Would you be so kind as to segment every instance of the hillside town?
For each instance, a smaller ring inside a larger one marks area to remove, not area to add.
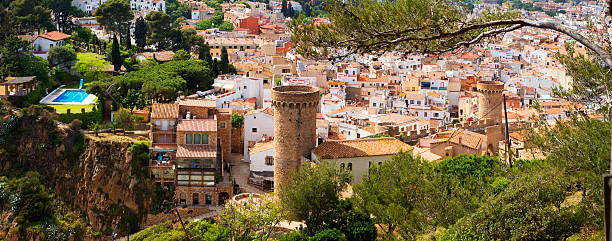
[[[3,37],[2,65],[0,96],[9,105],[25,109],[37,106],[51,114],[59,127],[76,130],[91,139],[113,141],[117,138],[133,138],[128,157],[133,161],[138,155],[133,146],[143,142],[145,163],[131,165],[130,179],[143,174],[157,195],[149,201],[166,207],[164,212],[142,214],[143,207],[132,208],[130,201],[114,194],[93,202],[93,194],[82,198],[84,216],[92,220],[100,217],[86,207],[104,203],[141,216],[131,228],[116,221],[101,221],[99,227],[106,228],[92,240],[113,239],[177,218],[174,213],[194,222],[222,214],[229,204],[273,194],[277,200],[291,200],[279,191],[294,181],[303,164],[338,167],[352,176],[340,198],[351,197],[365,184],[372,185],[373,172],[405,154],[428,163],[442,163],[446,160],[495,157],[503,168],[534,160],[546,160],[551,151],[535,143],[528,130],[541,129],[581,116],[594,121],[608,121],[609,116],[596,110],[602,106],[578,101],[560,93],[575,88],[575,73],[558,56],[592,53],[592,49],[571,36],[550,28],[526,27],[512,29],[457,50],[436,54],[401,51],[386,51],[380,54],[353,54],[340,58],[314,59],[298,52],[293,20],[308,17],[314,26],[331,25],[331,18],[317,1],[115,0],[72,0],[66,10],[50,8],[48,23],[19,23],[19,29]],[[600,45],[608,44],[605,1],[512,1],[484,0],[471,2],[471,16],[477,18],[495,12],[513,11],[525,20],[561,24]],[[289,231],[310,227],[307,219],[274,223]],[[25,8],[33,0],[20,0],[1,7],[6,11]],[[97,153],[82,151],[76,156],[89,157]],[[73,178],[67,170],[63,178]],[[423,215],[430,221],[438,217]]]

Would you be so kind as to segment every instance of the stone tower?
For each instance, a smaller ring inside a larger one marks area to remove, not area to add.
[[[307,86],[279,86],[273,88],[271,93],[272,103],[274,110],[274,185],[277,193],[279,184],[286,183],[290,180],[289,173],[299,168],[302,157],[310,157],[311,150],[315,147],[316,141],[316,113],[320,97],[318,88]]]
[[[489,118],[493,120],[494,123],[501,123],[503,106],[503,100],[502,93],[504,90],[504,83],[497,81],[481,81],[477,83],[477,91],[480,93],[478,101],[478,118],[483,119]]]

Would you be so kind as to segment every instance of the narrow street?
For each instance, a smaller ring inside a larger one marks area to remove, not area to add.
[[[238,153],[232,153],[231,158],[231,174],[234,179],[239,186],[242,192],[246,192],[253,193],[263,194],[264,192],[256,187],[248,184],[249,172],[249,163],[245,163],[243,160],[243,155]]]

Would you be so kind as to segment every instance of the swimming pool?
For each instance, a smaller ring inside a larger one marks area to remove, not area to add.
[[[88,93],[87,93],[83,90],[65,90],[63,93],[53,100],[53,102],[63,102],[61,103],[68,102],[77,102],[79,103],[84,101],[89,95]]]

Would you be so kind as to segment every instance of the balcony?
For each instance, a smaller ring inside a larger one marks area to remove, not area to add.
[[[164,131],[164,129],[162,129],[162,126],[152,125],[151,126],[151,130],[152,132],[161,133],[176,133],[176,126],[167,126]]]

